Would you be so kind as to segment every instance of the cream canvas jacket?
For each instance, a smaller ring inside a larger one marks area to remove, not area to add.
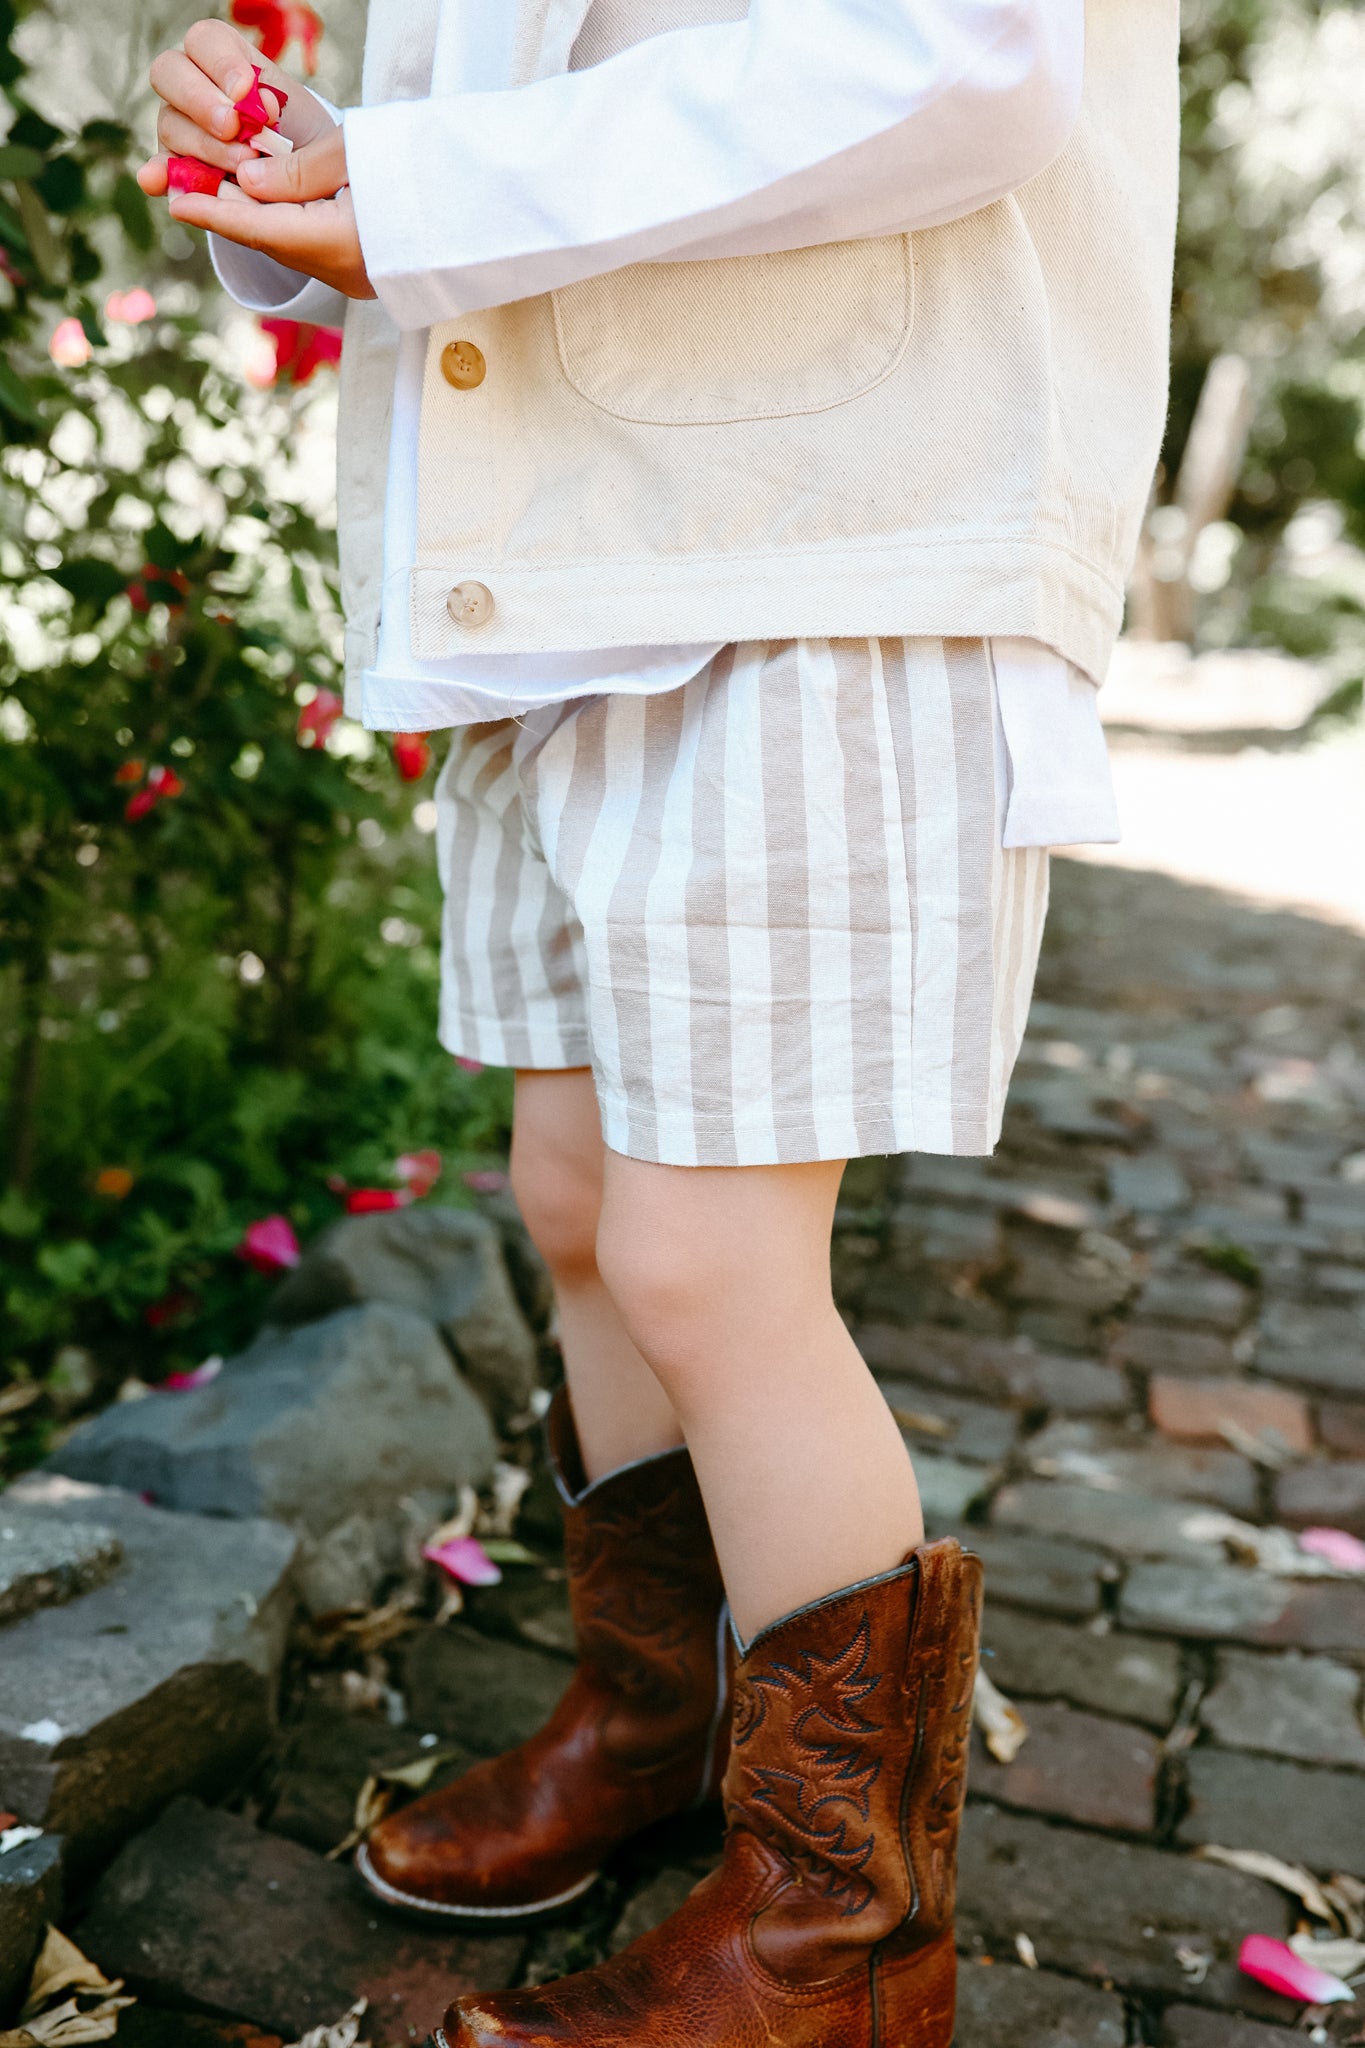
[[[380,298],[348,312],[339,467],[342,565],[351,671],[373,662],[381,580],[384,484],[398,329],[430,327],[420,433],[417,554],[409,595],[413,651],[423,659],[489,653],[808,635],[977,634],[1039,638],[1098,679],[1106,667],[1164,423],[1170,278],[1177,176],[1177,0],[1086,0],[1084,89],[1005,197],[961,195],[949,220],[905,232],[934,132],[932,113],[897,98],[918,38],[935,35],[1017,73],[1021,96],[1047,85],[1044,0],[757,0],[742,18],[723,0],[515,0],[513,92],[459,91],[460,34],[472,0],[373,0],[362,106],[345,117],[357,219]],[[484,371],[475,384],[442,374],[455,342]],[[818,127],[822,161],[806,166],[792,138]],[[830,202],[830,133],[839,138],[837,203]]]

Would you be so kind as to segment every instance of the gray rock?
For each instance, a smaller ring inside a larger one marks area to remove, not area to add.
[[[1160,1747],[1153,1734],[1110,1717],[1085,1713],[1055,1702],[1033,1702],[1024,1713],[1030,1735],[1011,1763],[1000,1763],[990,1755],[979,1732],[974,1741],[969,1778],[971,1791],[1001,1804],[1113,1831],[1141,1835],[1152,1831]]]
[[[987,1604],[984,1627],[985,1670],[1007,1695],[1065,1700],[1074,1705],[1165,1729],[1172,1723],[1181,1688],[1180,1655],[1175,1644],[1112,1631],[1102,1635],[1006,1607],[991,1599]]]
[[[1365,1459],[1310,1463],[1280,1474],[1275,1487],[1276,1518],[1292,1527],[1329,1526],[1365,1536]]]
[[[10,1496],[0,1494],[0,1624],[12,1622],[43,1607],[59,1605],[102,1583],[116,1570],[123,1552],[112,1530],[92,1523],[64,1525],[22,1509]]]
[[[62,1897],[62,1843],[58,1836],[47,1834],[0,1855],[0,2028],[21,2000],[47,1924],[60,1918]]]
[[[1346,1308],[1315,1306],[1291,1299],[1268,1302],[1262,1320],[1262,1340],[1257,1353],[1256,1370],[1266,1375],[1333,1394],[1359,1398],[1365,1394],[1365,1307]]]
[[[1188,1758],[1189,1809],[1179,1828],[1179,1838],[1186,1843],[1216,1843],[1225,1847],[1262,1849],[1326,1875],[1338,1871],[1365,1876],[1365,1775],[1329,1769],[1309,1770],[1298,1764],[1210,1749],[1195,1749]]]
[[[75,1432],[50,1462],[55,1469],[81,1479],[149,1493],[163,1506],[220,1515],[277,1517],[319,1535],[356,1512],[384,1515],[399,1496],[425,1486],[447,1491],[488,1478],[496,1457],[495,1438],[481,1402],[461,1378],[433,1325],[404,1309],[372,1302],[287,1333],[271,1328],[203,1389],[114,1406]]]
[[[386,1302],[438,1325],[454,1349],[468,1379],[503,1425],[525,1414],[536,1380],[537,1344],[512,1288],[497,1226],[486,1217],[469,1211],[423,1205],[406,1210],[345,1217],[320,1236],[270,1299],[271,1321],[285,1325],[309,1322],[356,1303]]]
[[[856,1343],[874,1372],[923,1382],[950,1392],[1022,1407],[1040,1407],[1076,1414],[1123,1415],[1132,1406],[1129,1388],[1123,1372],[1089,1359],[1041,1353],[1017,1343],[974,1337],[938,1327],[901,1328],[892,1324],[867,1323],[854,1330]]]
[[[371,1605],[388,1569],[382,1536],[373,1518],[356,1512],[320,1537],[303,1537],[295,1582],[304,1606],[314,1619],[342,1608]]]
[[[1235,1281],[1217,1274],[1179,1271],[1154,1275],[1144,1286],[1135,1310],[1139,1317],[1234,1331],[1246,1321],[1252,1302],[1249,1292]]]
[[[112,1579],[66,1606],[44,1609],[6,1627],[0,1644],[0,1806],[67,1838],[69,1857],[79,1865],[108,1852],[176,1794],[193,1788],[211,1796],[228,1790],[267,1742],[293,1595],[290,1579],[296,1539],[272,1521],[233,1522],[160,1512],[127,1495],[95,1491],[48,1476],[33,1476],[10,1492],[58,1525],[98,1523],[112,1530],[123,1547],[123,1564]]]
[[[1210,1512],[1196,1503],[1179,1503],[1134,1493],[1105,1490],[1077,1483],[1028,1480],[1007,1487],[996,1497],[992,1519],[996,1526],[1021,1528],[1054,1538],[1068,1538],[1110,1551],[1123,1558],[1166,1558],[1219,1564],[1225,1555],[1221,1544],[1194,1532]]]
[[[1249,1461],[1230,1449],[1172,1444],[1163,1439],[1137,1439],[1129,1432],[1090,1421],[1059,1418],[1026,1442],[1027,1463],[1039,1477],[1073,1480],[1107,1490],[1211,1503],[1239,1516],[1254,1516],[1258,1509],[1257,1478]]]
[[[238,1816],[180,1800],[149,1831],[127,1846],[100,1881],[80,1930],[81,1947],[107,1972],[125,1977],[158,2005],[196,2009],[249,2021],[294,2040],[307,2029],[336,2022],[359,1996],[369,2000],[363,2037],[380,2048],[418,2043],[450,1997],[506,1987],[516,1969],[525,1937],[495,1932],[482,1939],[442,1927],[414,1927],[369,1901],[351,1871]]]
[[[1257,1751],[1309,1763],[1346,1765],[1365,1770],[1365,1725],[1362,1721],[1362,1679],[1360,1673],[1328,1659],[1291,1652],[1282,1656],[1267,1656],[1229,1649],[1219,1656],[1217,1683],[1202,1705],[1202,1719],[1220,1743],[1231,1748]]]
[[[1197,1639],[1357,1653],[1365,1635],[1365,1585],[1344,1581],[1280,1581],[1260,1572],[1229,1567],[1196,1567],[1160,1562],[1138,1564],[1127,1575],[1120,1594],[1120,1618],[1124,1627]]]
[[[1236,1956],[1242,1933],[1252,1930],[1284,1936],[1290,1924],[1288,1903],[1270,1885],[1212,1864],[973,1802],[967,1809],[962,1838],[958,1928],[959,1945],[1013,1958],[1017,1934],[1029,1936],[1041,1965],[1112,1987],[1191,1998],[1190,1981],[1179,1951],[1206,1956],[1210,1967],[1197,1995],[1206,2002],[1273,2018],[1282,2008],[1278,2001],[1236,1970]]]
[[[1118,1998],[1055,1973],[1005,1966],[981,1967],[964,1958],[959,1969],[957,2039],[968,2048],[1121,2048],[1126,2039],[1124,2005]]]

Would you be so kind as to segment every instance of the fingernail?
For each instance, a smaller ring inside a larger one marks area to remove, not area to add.
[[[240,164],[236,174],[239,183],[249,186],[259,184],[262,180],[265,169],[265,161],[258,156],[252,156]]]
[[[246,71],[240,71],[231,75],[224,85],[224,89],[234,103],[244,97],[250,89],[253,82],[253,74]]]
[[[224,103],[215,109],[213,118],[215,130],[226,137],[234,127],[237,119],[236,110],[233,105]]]

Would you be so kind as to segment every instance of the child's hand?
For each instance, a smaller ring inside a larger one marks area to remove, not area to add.
[[[183,50],[162,52],[151,68],[151,84],[164,103],[158,119],[157,140],[164,154],[150,160],[139,173],[139,183],[147,196],[160,197],[167,193],[167,159],[171,156],[193,157],[236,174],[241,164],[252,159],[255,152],[237,139],[239,123],[234,104],[251,89],[255,68],[260,68],[262,88],[277,86],[289,99],[279,128],[297,147],[311,143],[334,129],[330,115],[306,87],[276,65],[262,61],[254,47],[224,21],[209,19],[196,23],[186,34]]]
[[[287,157],[260,156],[239,141],[235,102],[250,90],[258,53],[223,21],[203,20],[188,31],[183,52],[165,52],[152,67],[152,84],[165,103],[158,121],[158,138],[167,154],[144,165],[138,181],[149,196],[168,194],[167,156],[190,155],[234,173],[241,190],[224,184],[219,196],[175,191],[168,193],[173,218],[260,251],[355,298],[373,298],[358,237],[347,180],[344,133],[307,89],[275,65],[260,65],[263,89],[276,83],[291,96],[280,126],[296,147]],[[245,205],[242,195],[273,204]]]

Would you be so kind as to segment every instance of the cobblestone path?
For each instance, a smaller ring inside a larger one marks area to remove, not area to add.
[[[1146,874],[1058,861],[1048,951],[999,1155],[991,1161],[866,1161],[849,1171],[835,1249],[839,1297],[916,1453],[931,1529],[964,1533],[987,1560],[986,1670],[1027,1719],[1029,1739],[1007,1765],[976,1746],[963,1856],[961,2048],[1273,2048],[1306,2039],[1365,2042],[1362,2005],[1304,2016],[1236,1971],[1245,1933],[1288,1934],[1300,1907],[1279,1887],[1200,1855],[1201,1846],[1265,1851],[1320,1875],[1365,1875],[1365,1578],[1296,1576],[1294,1531],[1320,1523],[1365,1535],[1365,941],[1343,929]],[[467,1940],[380,1921],[335,1860],[365,1774],[439,1746],[447,1770],[529,1733],[563,1686],[570,1646],[561,1571],[513,1571],[452,1626],[420,1625],[384,1647],[398,1725],[355,1707],[355,1681],[336,1668],[293,1685],[280,1755],[243,1811],[177,1806],[128,1849],[76,1928],[144,1993],[118,2030],[123,2048],[271,2048],[306,1987],[370,1988],[375,2042],[411,2040],[453,1987],[536,1980],[591,1961],[667,1913],[717,1853],[710,1819],[667,1830],[626,1857],[575,1917],[527,1937]],[[555,1523],[533,1492],[520,1530],[549,1555]],[[187,2017],[190,2008],[235,2015],[247,2025]]]

